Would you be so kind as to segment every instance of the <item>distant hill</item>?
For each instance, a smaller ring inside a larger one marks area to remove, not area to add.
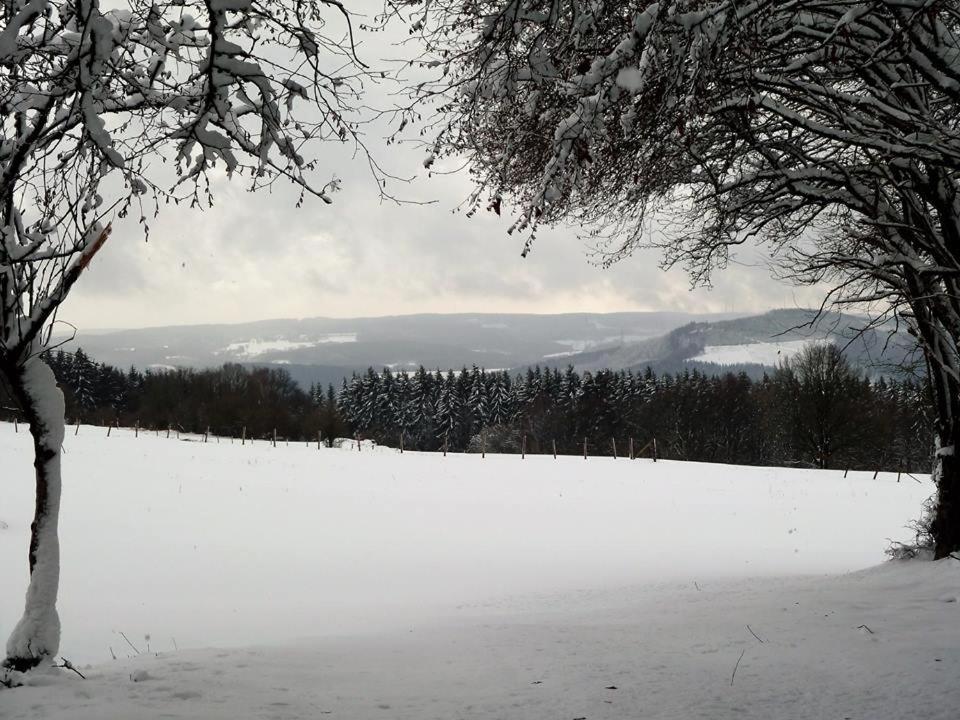
[[[672,372],[694,368],[710,373],[721,371],[743,371],[755,376],[778,365],[782,360],[796,354],[811,342],[831,342],[842,347],[849,360],[870,375],[889,374],[914,360],[915,342],[906,333],[894,331],[892,326],[872,328],[862,316],[802,309],[772,310],[760,315],[713,321],[695,321],[677,328],[660,337],[570,356],[557,365],[572,364],[577,370],[594,370],[606,367],[640,369],[650,367],[660,372]]]
[[[370,367],[409,371],[421,366],[444,370],[476,365],[483,368],[520,370],[532,365],[552,367],[574,366],[577,370],[654,368],[659,371],[676,371],[684,368],[745,369],[755,376],[802,347],[804,342],[828,340],[850,345],[848,352],[855,362],[875,373],[880,364],[902,361],[910,342],[900,333],[884,352],[885,333],[873,329],[855,338],[865,320],[854,315],[824,314],[814,327],[807,327],[816,314],[809,310],[775,310],[761,315],[699,314],[672,312],[537,315],[529,314],[433,314],[344,319],[324,318],[273,320],[248,323],[165,327],[84,333],[64,344],[67,351],[80,345],[92,358],[121,367],[157,368],[217,366],[227,362],[285,367],[300,385],[339,383],[341,378]]]
[[[508,369],[601,348],[610,348],[659,336],[685,324],[735,318],[732,314],[696,314],[672,312],[630,312],[626,313],[537,315],[531,314],[432,314],[345,319],[323,318],[269,320],[249,323],[164,327],[78,334],[64,349],[82,346],[93,358],[122,367],[207,367],[229,362],[249,364],[284,364],[300,382],[311,376],[325,378],[371,367],[379,368],[412,369],[421,366],[444,369],[476,365],[490,369]]]

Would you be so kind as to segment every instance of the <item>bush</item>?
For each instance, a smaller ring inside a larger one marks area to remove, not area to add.
[[[520,440],[518,427],[511,425],[496,425],[485,427],[478,433],[472,436],[468,445],[468,452],[479,453],[485,449],[486,452],[500,454],[520,454]]]
[[[935,495],[930,497],[923,503],[921,517],[917,520],[911,522],[906,526],[916,534],[912,543],[904,543],[897,541],[891,541],[890,545],[885,552],[891,559],[900,560],[917,558],[932,559],[935,544],[931,529],[935,515],[936,499]]]

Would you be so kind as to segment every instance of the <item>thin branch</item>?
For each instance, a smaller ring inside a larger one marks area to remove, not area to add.
[[[730,685],[733,686],[736,674],[739,667],[741,661],[745,653],[745,649],[742,650],[734,668],[731,676]]]

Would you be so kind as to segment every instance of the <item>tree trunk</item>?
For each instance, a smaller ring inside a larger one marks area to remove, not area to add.
[[[932,475],[937,488],[936,504],[929,531],[934,543],[934,558],[940,559],[960,550],[960,464],[957,453],[960,448],[960,378],[958,374],[958,339],[946,329],[951,326],[934,322],[928,309],[920,305],[917,314],[917,327],[927,362],[927,370],[935,411],[935,429],[936,449],[933,460]]]
[[[960,459],[957,455],[957,451],[960,446],[960,416],[952,414],[950,418],[940,418],[937,423],[937,451],[934,460],[934,478],[937,488],[937,502],[930,530],[935,543],[934,552],[935,559],[941,559],[960,550]],[[951,402],[954,414],[960,409],[960,396],[955,396]]]
[[[23,363],[3,371],[30,427],[35,453],[36,503],[28,557],[30,573],[24,613],[7,642],[5,666],[22,671],[37,665],[46,658],[52,658],[59,649],[60,623],[56,607],[59,579],[59,555],[58,522],[61,488],[60,452],[64,436],[64,400],[51,368],[42,360],[34,355]]]

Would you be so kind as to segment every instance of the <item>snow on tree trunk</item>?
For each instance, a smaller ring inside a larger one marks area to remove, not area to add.
[[[29,551],[30,580],[27,591],[24,613],[7,642],[5,665],[17,670],[25,670],[56,654],[59,648],[60,622],[56,607],[60,569],[58,523],[61,489],[60,451],[64,436],[64,399],[51,368],[35,355],[8,374],[8,380],[29,424],[34,443],[36,480],[36,505]]]
[[[960,427],[954,419],[940,419],[937,424],[937,448],[934,459],[933,478],[937,487],[937,503],[930,529],[935,542],[934,553],[935,559],[940,559],[960,550],[960,460],[955,453],[960,441]],[[956,397],[953,405],[960,405],[960,397]]]

